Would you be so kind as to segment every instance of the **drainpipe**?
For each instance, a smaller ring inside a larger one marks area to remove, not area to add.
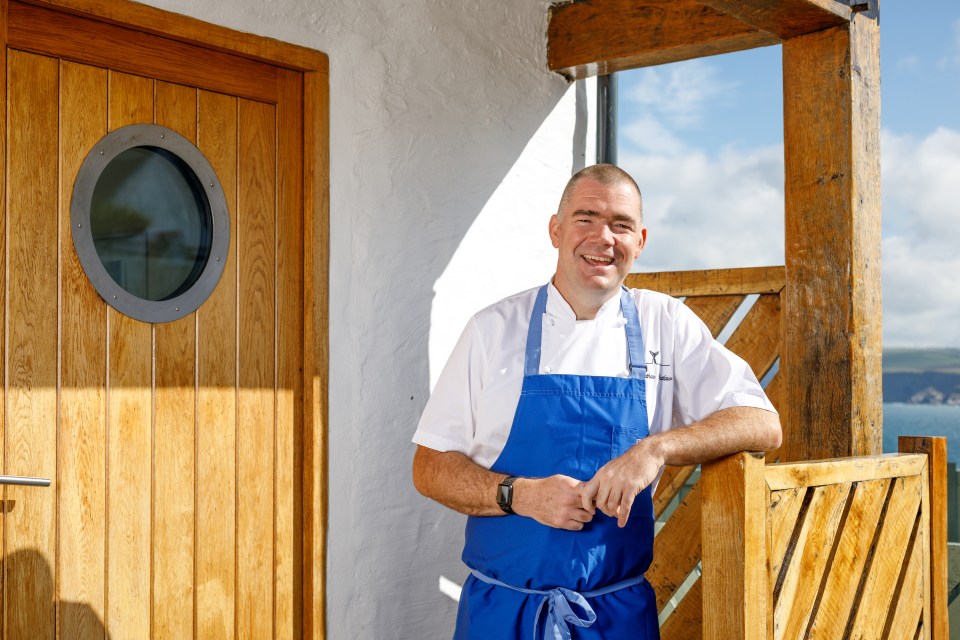
[[[597,76],[597,163],[617,164],[617,78],[615,72],[608,75]]]

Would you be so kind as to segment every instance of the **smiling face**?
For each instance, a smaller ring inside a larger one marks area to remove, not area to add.
[[[553,246],[559,250],[557,270],[554,280],[554,284],[581,320],[593,318],[602,304],[616,294],[643,248],[646,238],[646,229],[642,224],[640,196],[629,183],[604,184],[590,178],[584,178],[577,183],[557,214],[551,217],[549,229]]]

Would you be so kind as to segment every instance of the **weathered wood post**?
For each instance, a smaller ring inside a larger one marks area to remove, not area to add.
[[[703,637],[742,640],[766,638],[768,617],[771,607],[766,568],[766,525],[768,494],[764,476],[764,458],[762,454],[739,453],[704,465],[702,479],[703,489],[702,530],[715,533],[703,537],[703,573],[701,578],[706,596],[703,602]]]
[[[784,336],[781,366],[785,376],[786,436],[781,459],[790,460],[874,454],[882,451],[880,158],[879,139],[880,88],[878,2],[870,0],[869,9],[853,16],[850,23],[787,39],[783,43],[786,229],[786,272]]]

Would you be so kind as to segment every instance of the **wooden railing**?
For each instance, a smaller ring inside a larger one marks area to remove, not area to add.
[[[701,479],[703,498],[702,528],[711,532],[703,540],[703,637],[730,640],[814,638],[914,639],[919,638],[948,639],[946,596],[946,445],[944,438],[900,438],[900,454],[766,465],[762,454],[739,454],[704,465]]]
[[[701,318],[716,337],[722,332],[750,294],[759,296],[725,343],[728,349],[742,356],[760,380],[770,371],[780,354],[781,336],[780,308],[785,279],[784,266],[758,268],[631,274],[625,282],[628,287],[650,289],[684,299],[685,304]],[[663,612],[671,600],[680,601],[666,619],[661,630],[664,639],[696,640],[702,633],[702,596],[700,580],[696,579],[695,572],[701,560],[701,490],[698,482],[684,496],[655,539],[654,561],[646,575],[656,591],[658,611]],[[666,467],[654,497],[655,514],[659,519],[671,504],[676,504],[697,467]],[[782,377],[778,371],[766,386],[766,393],[782,416],[788,408],[780,404],[780,381]],[[680,600],[678,590],[687,580],[696,580]],[[778,452],[767,452],[767,459],[777,460]]]

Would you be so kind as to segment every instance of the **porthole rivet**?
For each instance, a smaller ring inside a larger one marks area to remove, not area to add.
[[[164,134],[160,134],[160,138],[162,139],[166,136]]]
[[[175,310],[178,311],[179,311],[179,307],[175,307]]]
[[[82,228],[83,227],[82,223],[78,223],[78,228]]]
[[[99,153],[101,156],[104,155],[104,151],[101,150]]]
[[[116,300],[117,298],[117,296],[115,295],[113,295],[113,299]]]
[[[216,257],[216,261],[219,262],[220,262],[221,258],[220,257]]]

